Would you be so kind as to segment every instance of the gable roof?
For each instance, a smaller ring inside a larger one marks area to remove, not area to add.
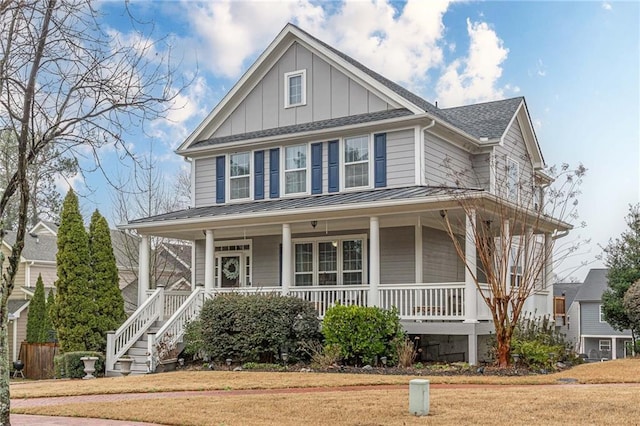
[[[42,232],[48,233],[52,235],[57,235],[57,233],[59,228],[59,224],[51,221],[40,220],[29,232],[32,233],[44,233]]]
[[[582,285],[582,283],[576,282],[571,282],[569,283],[555,283],[553,286],[554,296],[559,297],[565,297],[565,305],[570,306],[573,302],[577,293]]]
[[[479,146],[487,142],[502,141],[517,113],[522,124],[528,124],[529,129],[522,129],[536,169],[545,166],[523,97],[452,108],[441,109],[421,97],[372,70],[356,60],[289,22],[284,28],[210,113],[178,148],[176,152],[185,156],[192,150],[228,143],[327,129],[389,118],[384,115],[389,113],[394,117],[421,117],[434,120],[447,128],[451,128],[463,137],[469,139]],[[295,41],[317,54],[364,87],[386,100],[393,109],[380,115],[366,114],[359,116],[337,118],[215,138],[210,137],[221,124],[229,117],[241,100],[267,72],[270,68]]]
[[[587,275],[582,285],[576,295],[574,300],[582,302],[600,302],[603,294],[607,287],[607,279],[608,269],[604,268],[600,269],[591,269]]]
[[[164,241],[162,244],[163,251],[172,256],[177,262],[185,268],[190,271],[191,267],[192,255],[191,245],[182,243],[173,243]]]
[[[30,300],[11,299],[7,301],[7,308],[10,319],[13,318],[19,317],[21,312],[30,304]]]

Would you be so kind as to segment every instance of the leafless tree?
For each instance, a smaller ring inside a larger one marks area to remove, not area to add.
[[[10,425],[9,372],[9,357],[7,341],[7,300],[13,289],[26,232],[30,190],[27,174],[30,167],[47,147],[55,146],[57,152],[68,157],[90,156],[95,160],[95,167],[99,169],[101,148],[107,145],[115,146],[122,155],[127,155],[125,138],[135,131],[142,131],[149,120],[163,117],[179,90],[175,86],[164,48],[160,43],[152,41],[147,31],[130,44],[114,34],[101,30],[99,15],[89,0],[1,0],[0,5],[0,128],[11,133],[17,142],[16,166],[0,195],[0,220],[4,220],[7,207],[14,197],[18,197],[16,240],[3,273],[0,288],[0,416],[1,424]]]
[[[553,167],[543,173],[514,172],[505,158],[490,158],[494,184],[494,194],[488,194],[484,191],[454,191],[457,206],[449,211],[442,211],[444,226],[452,241],[459,258],[464,262],[481,298],[489,308],[495,329],[497,362],[500,367],[508,367],[511,357],[511,341],[514,330],[524,310],[526,301],[534,294],[553,290],[552,283],[547,281],[547,268],[556,266],[577,252],[585,241],[572,241],[559,250],[556,244],[559,238],[566,236],[576,219],[580,183],[586,170],[581,164],[575,170],[565,163],[559,168]],[[473,170],[457,170],[448,163],[447,169],[456,182],[471,182]],[[477,264],[475,269],[466,262],[466,244],[475,245]],[[523,165],[531,161],[527,157],[521,159]]]

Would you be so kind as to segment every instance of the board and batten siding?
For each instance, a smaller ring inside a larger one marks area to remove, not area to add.
[[[423,227],[423,279],[425,283],[452,282],[463,282],[465,278],[464,264],[457,254],[454,245],[447,232],[427,227]]]
[[[628,336],[632,333],[628,330],[622,331],[615,330],[609,323],[599,321],[599,309],[600,303],[596,302],[580,302],[581,309],[580,318],[580,326],[581,334],[585,335]]]
[[[415,258],[414,254],[415,246],[415,229],[411,226],[405,227],[380,228],[380,282],[383,284],[406,284],[415,282]]]
[[[289,48],[214,133],[211,137],[221,137],[268,129],[378,111],[388,110],[390,105],[298,43],[294,43]],[[306,69],[306,105],[288,108],[284,108],[284,74]]]
[[[478,181],[475,175],[470,154],[462,149],[430,133],[425,133],[425,180],[427,185],[442,186],[476,187]]]
[[[509,128],[505,136],[503,145],[499,145],[494,148],[495,162],[495,173],[496,195],[507,196],[507,187],[506,168],[508,159],[511,159],[519,163],[520,182],[520,191],[521,203],[528,204],[532,193],[533,181],[533,168],[529,154],[528,154],[524,139],[518,120],[516,119]]]
[[[194,207],[206,206],[215,204],[216,198],[216,157],[207,157],[209,158],[194,159],[195,165],[194,169],[195,191]]]
[[[415,185],[415,133],[413,129],[406,129],[406,130],[387,132],[387,148],[386,152],[387,158],[387,187],[395,187]]]

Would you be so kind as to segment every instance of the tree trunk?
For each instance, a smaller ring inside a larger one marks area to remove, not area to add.
[[[498,367],[502,368],[506,368],[509,366],[510,362],[511,355],[510,338],[502,338],[502,339],[497,336],[497,359]]]
[[[10,426],[10,403],[9,380],[10,367],[8,341],[8,329],[7,325],[8,317],[6,297],[3,293],[2,298],[2,303],[0,303],[0,423],[4,426]]]

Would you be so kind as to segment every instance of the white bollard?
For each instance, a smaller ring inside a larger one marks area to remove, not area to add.
[[[426,416],[429,412],[429,380],[419,379],[410,380],[409,391],[409,410],[411,414],[418,416]]]

